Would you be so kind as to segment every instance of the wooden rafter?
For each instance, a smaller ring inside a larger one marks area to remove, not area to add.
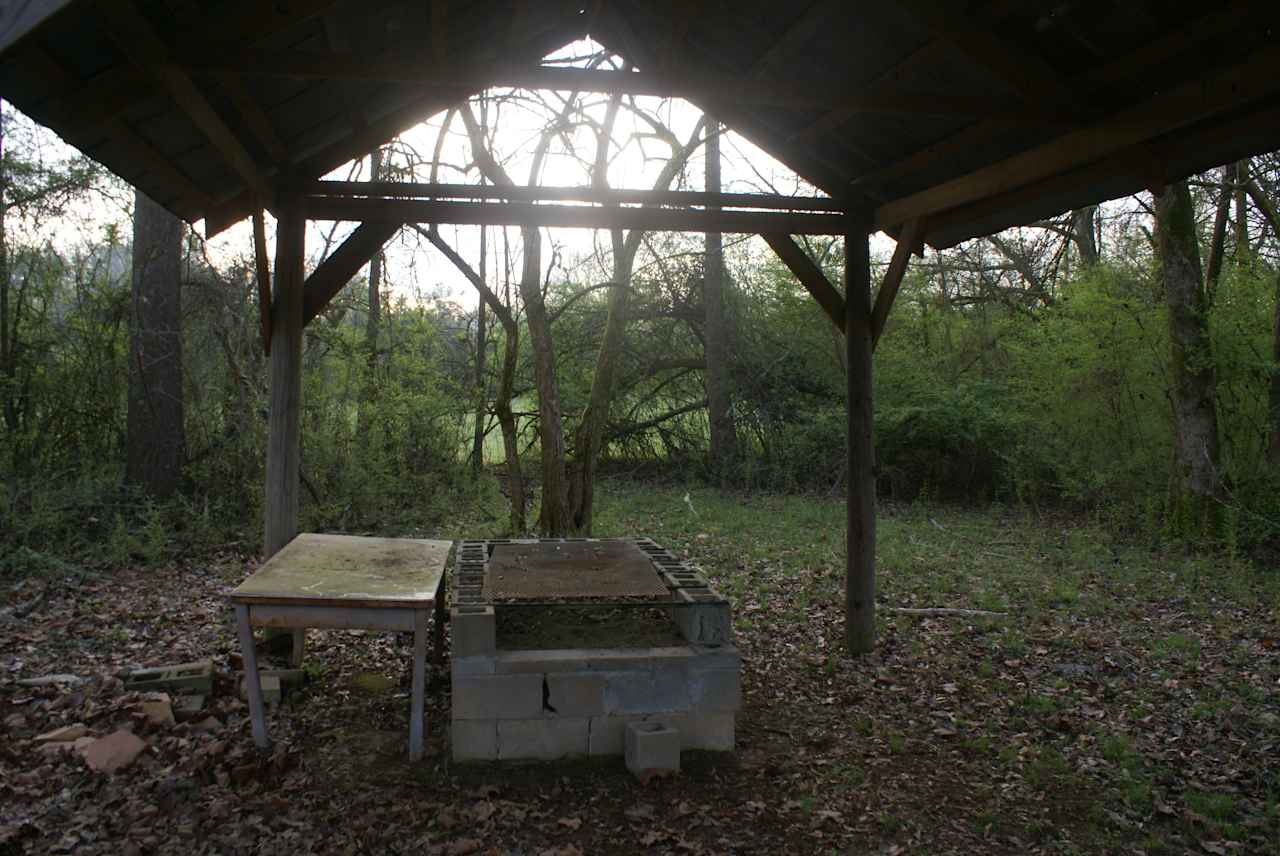
[[[876,347],[885,327],[889,315],[905,274],[911,255],[922,251],[924,230],[922,220],[916,219],[906,223],[898,238],[898,242],[877,294],[871,314],[871,328],[872,350]]]
[[[875,213],[878,228],[893,228],[915,217],[925,216],[969,204],[1073,169],[1265,97],[1280,89],[1280,48],[1268,46],[1255,52],[1242,63],[1220,70],[1204,79],[1169,90],[1098,124],[1059,137],[1046,144],[882,206]]]
[[[270,119],[262,108],[245,87],[242,79],[237,75],[227,72],[218,74],[219,85],[239,114],[244,125],[276,165],[281,167],[288,159],[289,155],[287,147],[277,134]]]
[[[859,113],[920,114],[982,118],[1002,118],[1048,123],[1062,123],[1061,114],[1047,107],[1030,106],[981,96],[957,95],[920,95],[898,91],[848,94],[837,87],[823,90],[764,80],[744,81],[740,76],[699,72],[641,72],[533,65],[441,66],[416,59],[396,60],[358,56],[336,51],[251,51],[186,59],[189,69],[240,70],[245,73],[340,81],[354,80],[410,83],[444,89],[478,91],[491,87],[504,87],[684,98],[695,101],[767,106],[799,111],[842,109]]]
[[[945,40],[935,37],[861,87],[858,92],[865,98],[889,95],[898,85],[899,80],[913,69],[920,67],[946,50],[948,44]],[[790,139],[801,141],[813,139],[842,126],[855,116],[858,111],[844,107],[829,110],[807,126],[791,135]],[[1016,0],[992,0],[977,10],[986,18],[993,21],[1001,20],[1020,4]]]
[[[170,204],[186,217],[191,218],[211,204],[211,199],[161,153],[129,126],[118,113],[110,117],[102,117],[102,129],[110,143],[128,152],[173,193],[177,201]],[[39,46],[33,46],[26,51],[26,61],[37,65],[46,79],[63,92],[75,91],[79,79]]]
[[[303,297],[303,325],[318,316],[333,298],[383,246],[402,226],[402,222],[390,221],[371,221],[363,223],[308,276],[305,283]]]
[[[1212,123],[1173,140],[1133,146],[1098,162],[957,208],[929,218],[925,239],[932,247],[945,248],[975,235],[991,233],[1054,212],[1048,209],[1027,217],[1028,206],[1071,193],[1077,187],[1106,185],[1114,196],[1134,191],[1135,185],[1159,185],[1170,179],[1171,174],[1155,172],[1177,161],[1183,174],[1211,167],[1218,159],[1205,160],[1205,152],[1222,151],[1225,146],[1237,147],[1224,159],[1233,160],[1273,147],[1257,141],[1280,138],[1280,112],[1271,107],[1230,120]],[[1240,140],[1253,140],[1251,147]]]
[[[976,20],[971,12],[953,3],[944,3],[939,0],[903,0],[898,4],[926,23],[937,37],[948,42],[961,52],[969,61],[986,69],[1030,103],[1041,103],[1048,100],[1059,106],[1079,110],[1078,99],[1059,72],[1037,56],[995,35],[986,21]]]
[[[146,70],[208,139],[214,148],[241,178],[267,203],[273,199],[272,187],[252,157],[235,134],[220,117],[186,72],[171,63],[168,48],[130,0],[98,0],[101,20],[121,51]]]
[[[814,0],[793,20],[763,54],[756,59],[751,70],[751,75],[756,78],[765,75],[774,64],[800,49],[813,35],[816,29],[821,27],[827,14],[839,4],[840,0]]]
[[[552,228],[635,229],[650,231],[715,232],[736,233],[785,232],[791,234],[843,234],[844,215],[819,213],[743,210],[722,210],[658,207],[609,207],[511,202],[487,202],[318,197],[312,196],[305,201],[308,217],[316,220],[413,222],[463,225],[532,226]]]
[[[349,181],[320,180],[301,183],[291,188],[312,196],[451,199],[521,202],[587,202],[605,205],[715,206],[725,208],[747,208],[784,211],[843,212],[845,207],[839,200],[816,196],[792,196],[762,193],[709,193],[700,191],[642,190],[591,187],[511,186],[389,181]]]
[[[1125,81],[1160,63],[1184,53],[1204,42],[1234,31],[1257,10],[1244,0],[1233,0],[1224,9],[1211,11],[1186,27],[1154,41],[1123,57],[1091,67],[1084,74],[1084,81],[1090,86],[1104,86]],[[963,155],[967,151],[985,146],[1016,129],[1014,123],[1007,120],[988,120],[971,126],[960,132],[892,163],[861,174],[855,180],[855,186],[872,187],[909,176]]]
[[[817,266],[788,233],[760,233],[762,237],[797,278],[823,310],[835,326],[843,331],[846,326],[845,300]]]

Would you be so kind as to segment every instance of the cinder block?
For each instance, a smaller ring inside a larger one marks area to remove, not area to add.
[[[452,684],[452,714],[455,719],[526,719],[542,716],[543,677],[538,674],[495,675],[455,675]]]
[[[692,643],[703,645],[723,645],[732,643],[732,625],[729,604],[717,598],[710,590],[680,589],[677,593],[684,605],[672,607],[672,617],[682,635]]]
[[[688,646],[673,646],[636,649],[601,649],[586,651],[586,665],[588,670],[609,672],[648,671],[659,665],[684,664],[693,659],[694,651]]]
[[[659,713],[689,709],[691,701],[687,671],[682,665],[669,665],[655,667],[652,671],[629,671],[608,673],[604,697],[604,713],[612,715],[629,715]]]
[[[196,693],[211,694],[213,689],[213,665],[211,660],[202,660],[191,663],[134,670],[124,677],[124,683],[127,690],[142,692],[165,690],[170,691],[185,690]]]
[[[282,690],[280,678],[269,675],[260,675],[260,681],[263,703],[268,705],[280,703],[282,697]],[[240,695],[242,699],[248,700],[247,681],[243,676],[240,683]]]
[[[681,738],[678,731],[659,722],[630,722],[626,727],[624,755],[627,768],[636,775],[654,771],[680,771]]]
[[[545,680],[548,690],[545,703],[557,716],[596,716],[604,713],[604,698],[606,679],[602,674],[572,673],[553,673],[546,675]]]
[[[451,610],[452,657],[493,656],[496,652],[496,624],[493,606],[473,605],[460,605]]]
[[[735,746],[735,714],[724,712],[722,713],[692,713],[684,717],[680,728],[682,748],[692,750],[721,751],[732,751]]]
[[[605,693],[605,712],[610,715],[621,714],[640,714],[654,712],[650,702],[653,686],[652,673],[647,671],[608,672]]]
[[[691,669],[712,668],[728,668],[741,670],[742,660],[739,650],[734,645],[714,646],[695,645],[691,647],[694,656],[690,663]]]
[[[498,754],[497,720],[460,720],[456,719],[452,721],[451,734],[451,750],[453,761],[463,761],[497,760]]]
[[[451,664],[452,674],[456,676],[478,674],[493,674],[496,670],[496,658],[492,656],[477,655],[468,657],[451,657]]]
[[[679,731],[683,734],[683,724],[688,714],[681,712],[667,712],[659,714],[629,715],[611,715],[591,717],[589,725],[589,754],[593,756],[615,756],[624,755],[626,726],[633,722],[656,722]]]
[[[591,652],[586,649],[555,649],[553,650],[532,650],[502,651],[497,654],[495,664],[497,673],[547,673],[584,671],[587,667]]]
[[[498,723],[498,758],[503,759],[529,759],[550,760],[588,753],[589,718],[583,717],[556,717],[543,719],[521,720],[503,720]]]
[[[740,671],[736,669],[698,669],[690,674],[688,683],[693,711],[697,713],[708,712],[730,712],[738,710],[741,705],[741,690]]]

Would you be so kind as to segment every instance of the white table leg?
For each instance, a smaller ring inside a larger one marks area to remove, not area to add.
[[[269,748],[271,743],[267,730],[262,695],[260,675],[256,659],[256,653],[252,629],[249,619],[249,607],[244,604],[236,604],[235,608],[247,689],[253,737],[257,746],[264,749]]]
[[[414,659],[413,663],[409,751],[411,761],[419,761],[423,755],[423,739],[425,707],[424,701],[425,687],[425,656],[427,629],[427,609],[414,610]]]

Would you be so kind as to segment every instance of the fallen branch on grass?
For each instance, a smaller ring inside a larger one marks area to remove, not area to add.
[[[884,607],[884,611],[910,615],[929,616],[971,616],[994,617],[1007,617],[1009,613],[974,609],[952,608],[916,608],[894,607]]]

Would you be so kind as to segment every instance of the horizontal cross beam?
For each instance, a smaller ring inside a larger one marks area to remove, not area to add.
[[[385,181],[369,182],[347,181],[311,181],[298,186],[302,193],[315,197],[359,197],[393,199],[472,200],[519,202],[583,202],[604,205],[646,205],[737,208],[842,213],[846,207],[838,200],[826,197],[754,193],[717,193],[645,189],[637,190],[583,187],[547,186],[509,186]]]
[[[638,229],[650,231],[749,233],[778,232],[791,234],[834,235],[844,234],[847,222],[843,214],[774,211],[716,210],[688,208],[634,207],[537,204],[522,202],[486,202],[322,197],[312,195],[305,199],[306,216],[311,220],[407,222],[470,225],[605,229]]]

